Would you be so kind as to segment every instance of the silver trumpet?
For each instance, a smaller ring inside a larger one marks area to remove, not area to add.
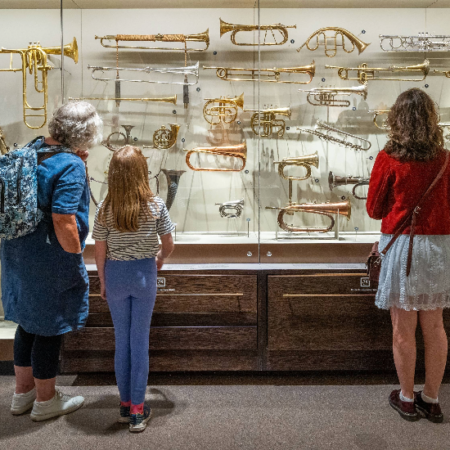
[[[443,52],[450,51],[450,35],[438,35],[428,34],[428,32],[420,32],[416,35],[407,36],[401,35],[379,35],[380,41],[380,48],[386,52]]]
[[[219,206],[219,212],[222,218],[239,218],[243,210],[244,204],[244,199],[240,200],[230,201],[222,203],[217,203],[214,205]]]
[[[298,90],[302,92],[307,92],[307,102],[314,106],[323,106],[346,107],[350,106],[350,101],[345,99],[335,98],[338,96],[342,96],[346,97],[355,94],[362,96],[364,100],[367,98],[368,90],[366,83],[365,85],[345,88],[331,87],[325,87],[313,88],[308,90],[302,89]]]
[[[141,68],[132,68],[110,67],[94,66],[88,65],[88,69],[93,70],[91,75],[94,80],[103,81],[127,82],[148,83],[165,84],[184,85],[188,86],[197,84],[199,75],[199,61],[195,65],[173,68],[156,68],[148,66]],[[138,72],[143,72],[149,74],[154,73],[183,75],[183,81],[156,81],[137,79],[131,79],[111,77],[103,77],[95,76],[95,72],[123,72],[121,71]],[[188,76],[195,76],[195,81],[188,81]]]
[[[350,185],[350,184],[354,185],[352,191],[352,195],[357,199],[364,200],[368,197],[361,197],[356,194],[356,189],[361,186],[369,185],[370,178],[348,176],[343,177],[335,175],[330,170],[328,180],[330,191],[334,190],[333,188],[345,185]]]
[[[316,136],[323,140],[336,143],[345,147],[360,151],[368,151],[371,147],[371,143],[367,140],[359,137],[350,133],[340,130],[329,125],[319,120],[318,120],[315,125],[314,129],[310,129],[298,128],[298,130],[306,132]],[[358,143],[349,142],[348,138],[355,139]],[[331,133],[334,133],[338,136],[335,136]]]

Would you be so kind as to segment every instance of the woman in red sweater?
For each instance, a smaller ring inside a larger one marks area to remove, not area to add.
[[[442,422],[443,417],[438,401],[438,394],[446,365],[448,346],[447,338],[443,323],[443,308],[450,307],[450,164],[416,211],[412,256],[409,274],[407,268],[410,241],[411,221],[382,259],[382,263],[376,302],[378,308],[390,310],[393,328],[393,354],[401,389],[392,391],[388,402],[406,420],[414,421],[423,416],[434,422]],[[390,128],[389,140],[377,158],[371,175],[367,203],[367,210],[370,217],[382,221],[379,251],[383,250],[408,216],[412,212],[447,162],[447,152],[443,147],[443,133],[438,124],[439,117],[433,100],[422,90],[414,88],[401,93],[390,111],[387,122]],[[414,393],[414,378],[416,359],[416,328],[419,320],[425,344],[425,359],[426,377],[423,391]]]

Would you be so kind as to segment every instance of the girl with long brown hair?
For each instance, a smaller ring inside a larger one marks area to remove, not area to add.
[[[443,134],[434,102],[426,93],[419,89],[410,89],[400,94],[387,117],[390,130],[389,139],[384,150],[378,154],[371,176],[367,204],[368,216],[382,221],[379,250],[388,249],[382,260],[376,304],[380,309],[389,309],[393,327],[393,354],[401,389],[392,391],[388,402],[405,420],[414,421],[423,416],[434,422],[442,422],[443,416],[438,400],[438,394],[446,365],[448,346],[446,333],[443,324],[443,308],[450,307],[450,278],[448,274],[450,259],[450,166],[448,162],[448,153],[443,147]],[[425,345],[425,361],[426,377],[423,391],[414,393],[414,377],[416,361],[416,330],[418,321],[421,327]],[[398,238],[392,243],[392,238],[398,234]]]
[[[157,270],[161,269],[165,259],[172,253],[174,246],[171,233],[174,228],[165,204],[161,199],[153,194],[149,186],[147,161],[138,147],[127,146],[114,153],[110,163],[108,181],[108,195],[98,207],[94,225],[95,255],[101,286],[101,296],[108,302],[115,329],[115,372],[121,399],[119,423],[129,423],[130,432],[144,431],[151,416],[151,409],[144,404],[149,368],[149,336],[151,319],[156,296],[156,284]],[[158,235],[162,241],[159,249]]]

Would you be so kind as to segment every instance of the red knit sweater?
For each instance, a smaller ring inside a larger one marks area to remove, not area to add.
[[[367,202],[366,206],[368,214],[373,219],[382,220],[381,232],[385,234],[394,234],[400,225],[417,204],[422,196],[434,180],[445,161],[445,151],[441,152],[437,158],[428,162],[411,161],[407,162],[401,162],[388,155],[385,151],[381,151],[378,155],[371,174]],[[415,230],[415,234],[428,235],[450,235],[450,163],[445,173],[425,199],[418,216]],[[407,234],[411,231],[409,225],[402,233]]]

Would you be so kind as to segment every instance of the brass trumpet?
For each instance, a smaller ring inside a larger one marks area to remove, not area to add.
[[[392,65],[385,68],[371,68],[365,63],[362,64],[355,68],[349,68],[337,66],[325,65],[325,67],[330,69],[337,68],[339,77],[344,80],[356,80],[363,84],[370,80],[379,80],[386,81],[384,80],[407,81],[421,81],[425,79],[428,74],[430,69],[429,62],[426,58],[423,63],[409,66],[398,66]],[[401,72],[420,72],[423,76],[420,78],[408,78],[382,77],[378,75],[378,72],[384,73],[388,72],[392,73]],[[353,77],[349,76],[349,71],[355,71],[358,73]]]
[[[356,189],[361,186],[365,186],[369,185],[370,178],[357,177],[347,176],[343,177],[334,175],[330,170],[328,180],[330,191],[331,191],[336,187],[353,184],[354,186],[352,189],[352,195],[357,199],[364,200],[368,197],[361,197],[356,194]]]
[[[214,125],[221,123],[229,124],[236,120],[238,112],[238,108],[243,108],[244,104],[244,92],[240,96],[233,98],[219,97],[221,98],[205,98],[206,102],[203,109],[203,115],[205,119],[209,124]]]
[[[164,125],[154,132],[153,137],[153,147],[143,145],[143,148],[153,148],[160,149],[164,150],[173,148],[176,143],[180,126],[181,125],[175,124],[170,124],[170,130],[165,127]]]
[[[177,95],[173,95],[175,96],[167,97],[141,98],[133,98],[111,97],[87,97],[77,98],[69,97],[69,101],[75,101],[79,100],[88,101],[115,101],[118,107],[120,106],[120,102],[124,101],[137,102],[161,102],[170,103],[176,105],[177,101]]]
[[[7,69],[0,69],[0,72],[22,72],[23,98],[23,120],[26,126],[31,129],[40,129],[46,124],[47,120],[48,84],[48,71],[53,69],[53,66],[49,65],[47,59],[47,54],[61,55],[61,46],[51,47],[42,47],[39,42],[31,43],[27,49],[9,49],[1,48],[0,53],[11,53],[10,67]],[[34,78],[34,85],[35,91],[43,95],[43,99],[42,106],[30,106],[27,97],[27,70]],[[73,42],[64,46],[64,56],[71,58],[76,64],[78,61],[78,48],[76,39],[74,37]],[[14,53],[21,55],[21,68],[16,68],[12,67]],[[39,126],[32,125],[27,121],[27,117],[42,117],[42,122]]]
[[[291,111],[289,107],[285,108],[267,109],[258,110],[252,109],[244,109],[243,112],[255,112],[251,118],[251,128],[255,135],[262,137],[270,137],[275,131],[278,137],[282,137],[285,134],[286,124],[283,119],[276,118],[277,115],[288,117],[290,119],[291,115]]]
[[[145,35],[124,35],[124,34],[100,36],[95,36],[95,39],[100,39],[100,44],[106,48],[127,48],[147,50],[179,51],[186,52],[199,52],[206,51],[208,48],[210,43],[209,36],[209,28],[206,31],[202,33],[186,35],[180,34],[167,34]],[[136,46],[118,45],[118,41],[131,42],[176,42],[183,43],[184,47],[175,48],[165,47],[156,47]],[[187,47],[188,42],[205,43],[205,48],[191,48]],[[102,43],[104,40],[109,41],[114,41],[116,45],[110,45]]]
[[[246,160],[247,148],[245,140],[243,143],[237,145],[218,147],[212,147],[208,148],[204,147],[198,147],[191,150],[186,150],[186,163],[191,170],[196,171],[238,172],[243,170],[246,164]],[[193,153],[198,153],[209,154],[217,156],[235,157],[242,161],[242,167],[238,169],[204,168],[195,168],[190,162],[190,158]]]
[[[242,32],[248,32],[260,30],[265,31],[264,40],[260,45],[270,46],[275,45],[282,45],[288,41],[288,28],[296,28],[296,25],[291,26],[287,26],[279,23],[271,25],[244,25],[227,23],[220,18],[220,37],[229,32],[231,32],[230,40],[233,44],[239,46],[257,46],[259,43],[238,43],[236,40],[237,33]],[[268,31],[270,31],[274,42],[266,42]],[[282,40],[278,43],[274,31],[281,33]]]
[[[292,84],[309,84],[312,80],[315,74],[315,62],[313,61],[310,65],[288,68],[275,68],[269,69],[247,68],[229,68],[223,67],[203,66],[203,69],[211,69],[216,70],[217,77],[226,81],[259,81],[259,77],[261,77],[261,82],[266,82]],[[282,73],[306,74],[311,78],[307,81],[281,81],[280,77]]]
[[[6,143],[4,134],[2,129],[0,127],[0,154],[4,155],[5,154],[9,152],[10,148]]]
[[[428,34],[428,32],[419,32],[418,35],[409,36],[395,35],[379,35],[380,41],[380,48],[386,52],[425,52],[450,51],[450,35],[436,35]],[[385,41],[387,41],[387,47],[385,47]]]
[[[352,53],[356,47],[360,55],[367,47],[371,43],[365,43],[349,31],[343,28],[337,27],[326,27],[318,30],[311,34],[303,45],[297,49],[298,53],[305,45],[308,50],[313,51],[317,50],[321,44],[325,49],[325,55],[328,57],[334,57],[337,53],[337,47],[341,46],[346,53]],[[345,43],[345,37],[351,42],[351,47],[347,50]],[[334,31],[334,36],[327,36],[326,31]],[[311,47],[310,42],[315,37],[315,43]],[[331,41],[332,46],[328,49],[329,41]],[[341,40],[341,44],[338,43],[338,36]]]
[[[349,221],[351,216],[351,205],[349,201],[334,203],[306,203],[300,204],[292,203],[283,208],[277,207],[266,207],[266,209],[280,210],[277,219],[277,221],[280,228],[288,232],[318,232],[325,233],[330,231],[334,228],[335,222],[333,215],[340,215],[345,216]],[[329,217],[331,221],[330,226],[325,228],[321,227],[312,228],[308,227],[296,227],[292,225],[285,224],[284,217],[285,214],[292,215],[296,212],[302,212],[323,215]]]
[[[311,177],[311,165],[319,169],[319,158],[317,150],[314,154],[306,155],[295,157],[286,158],[281,161],[275,161],[274,164],[279,164],[278,168],[278,172],[281,177],[286,180],[300,181],[305,180]],[[306,173],[304,177],[289,176],[285,175],[284,170],[286,166],[300,166],[306,168]]]
[[[329,87],[329,88],[324,87],[314,88],[309,90],[299,89],[302,92],[307,92],[307,102],[314,106],[324,106],[345,107],[350,106],[350,101],[338,98],[335,97],[339,95],[348,96],[355,94],[362,96],[364,100],[367,98],[368,89],[366,83],[362,86],[358,86],[346,88]]]
[[[219,206],[219,213],[222,218],[239,218],[243,210],[244,204],[244,199],[238,200],[221,203],[215,203],[216,206]]]

